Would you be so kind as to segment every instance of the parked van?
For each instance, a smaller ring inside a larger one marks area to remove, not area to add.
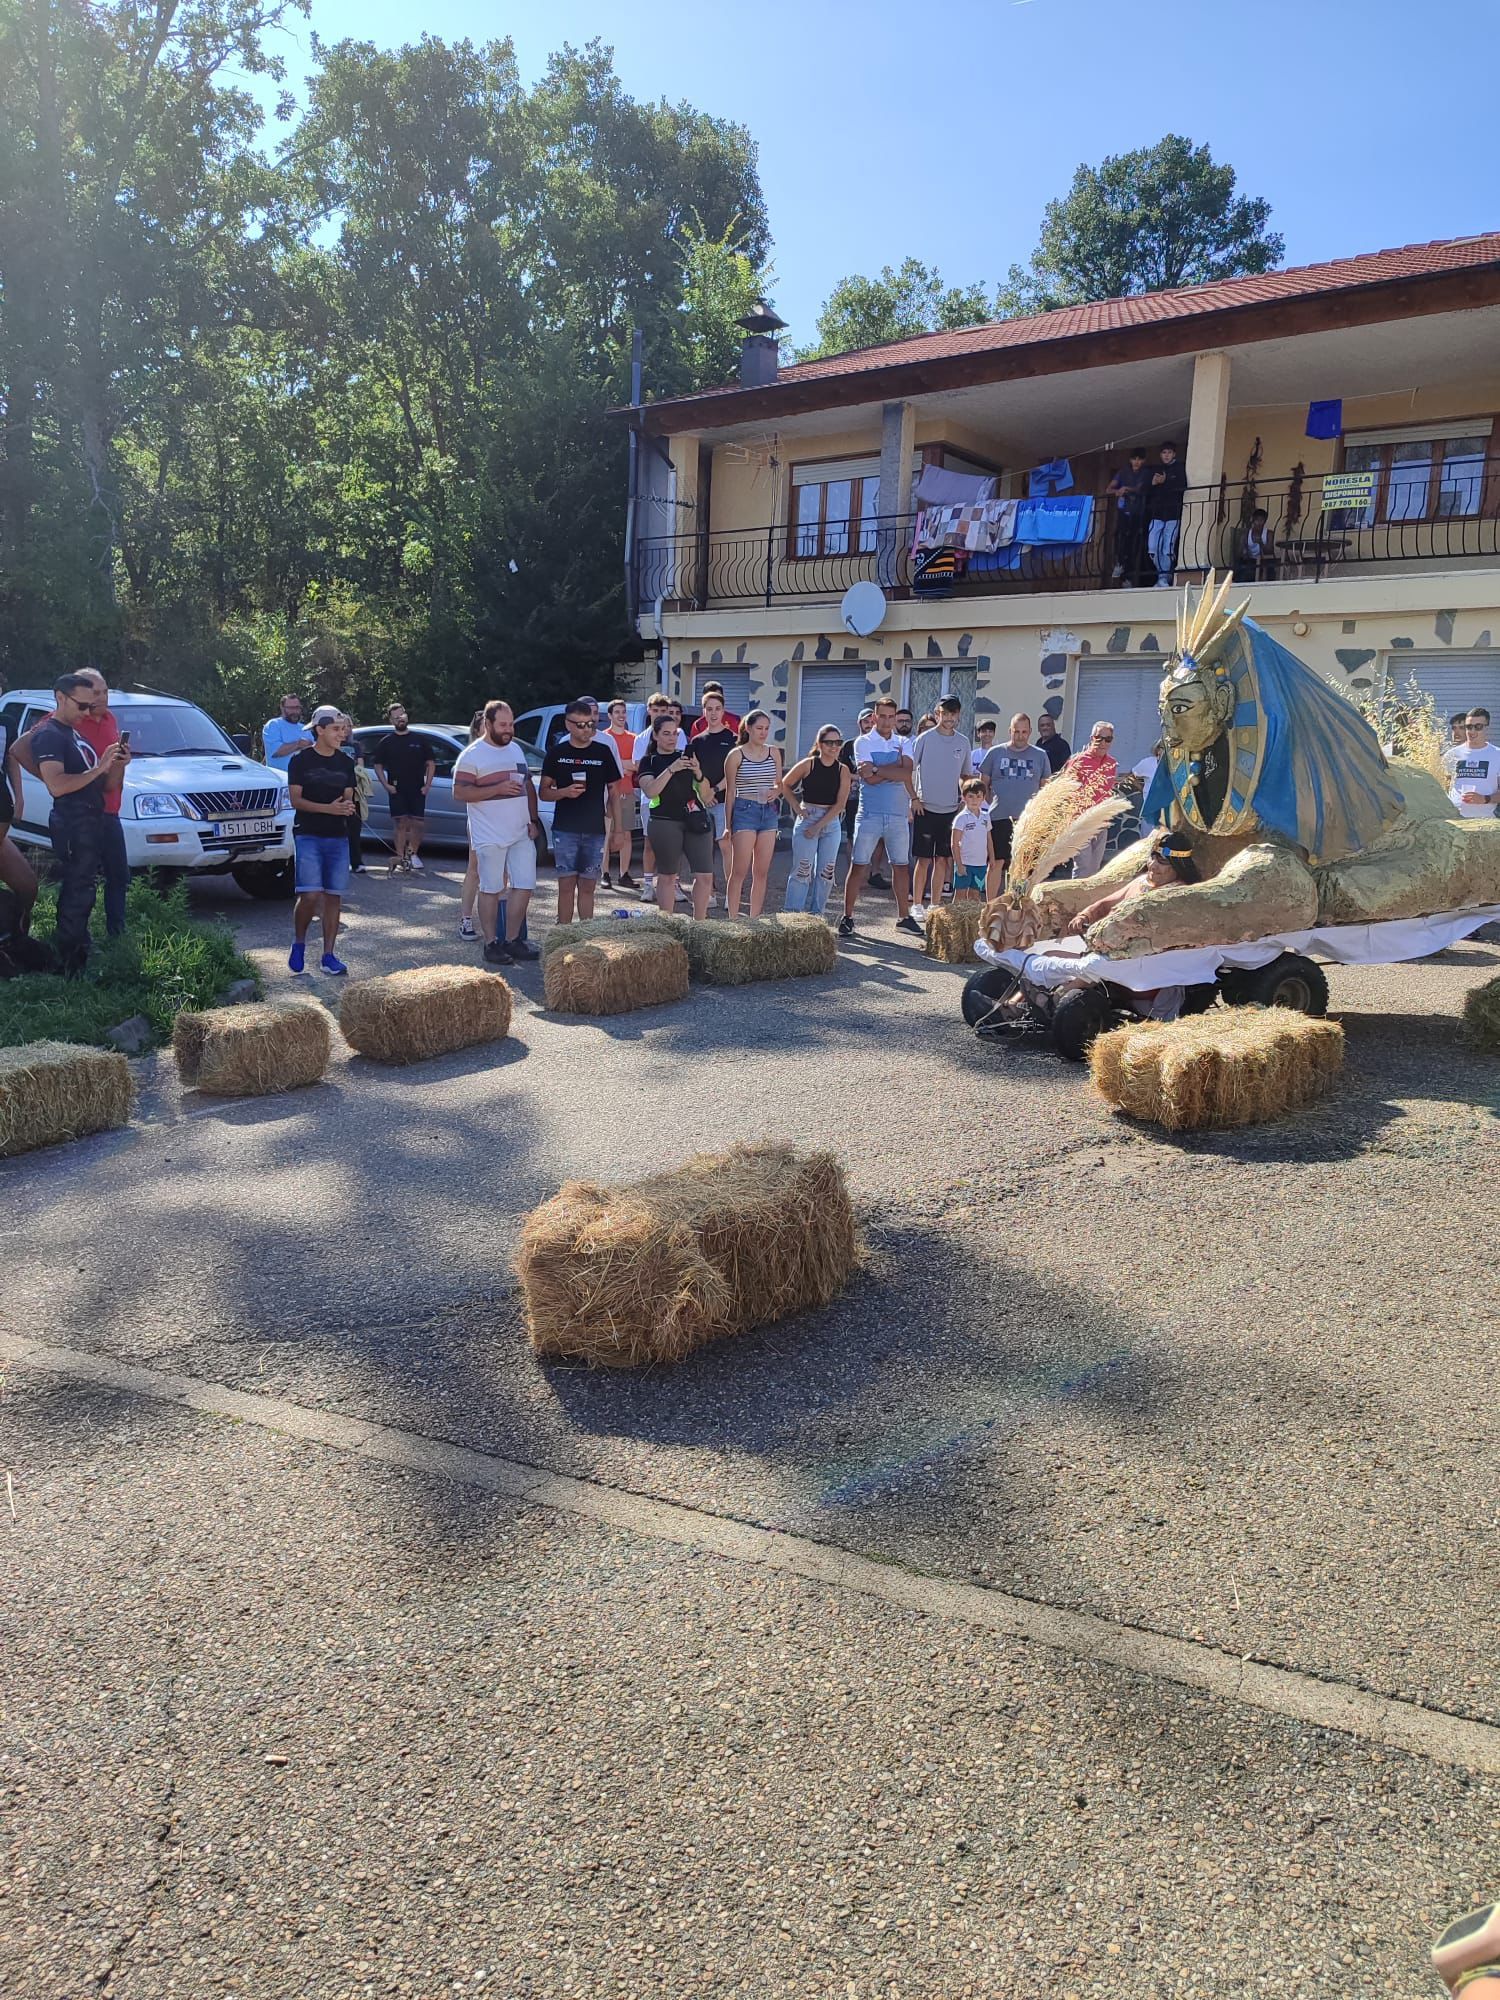
[[[130,867],[183,869],[198,873],[228,873],[250,895],[264,899],[292,896],[295,880],[291,806],[285,777],[247,757],[202,709],[172,696],[110,690],[110,709],[123,733],[129,731],[131,759],[123,781],[120,818]],[[41,781],[23,772],[12,835],[19,841],[49,851],[50,796]],[[15,689],[0,696],[0,736],[8,745],[55,710],[51,689]]]
[[[567,703],[557,703],[525,711],[514,719],[515,734],[525,745],[543,750],[547,748],[549,735],[561,735]],[[628,727],[637,734],[646,728],[647,714],[645,702],[626,701]],[[607,698],[599,702],[601,717],[607,726]]]

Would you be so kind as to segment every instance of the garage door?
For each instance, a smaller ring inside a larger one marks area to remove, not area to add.
[[[1108,721],[1115,726],[1114,756],[1122,772],[1127,772],[1150,752],[1160,736],[1159,701],[1165,662],[1157,657],[1148,663],[1123,658],[1106,662],[1090,657],[1079,661],[1073,724],[1069,739],[1075,751],[1083,749],[1096,722]]]
[[[694,679],[694,706],[701,709],[703,688],[709,681],[717,681],[723,686],[726,710],[742,718],[751,706],[751,685],[749,668],[739,667],[707,666],[696,668]]]
[[[1387,686],[1399,700],[1408,694],[1412,680],[1434,704],[1446,735],[1447,718],[1477,705],[1488,709],[1493,717],[1500,718],[1500,650],[1485,649],[1455,655],[1451,650],[1440,653],[1394,650],[1386,656]]]
[[[835,724],[847,741],[856,735],[859,715],[865,703],[866,668],[863,663],[835,666],[806,666],[802,669],[797,752],[799,756],[808,754],[818,729],[826,724]]]

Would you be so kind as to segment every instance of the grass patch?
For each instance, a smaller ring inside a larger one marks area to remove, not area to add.
[[[93,919],[94,945],[87,974],[77,981],[39,973],[0,983],[0,1048],[42,1040],[104,1045],[107,1031],[137,1014],[148,1017],[159,1040],[170,1040],[173,1018],[180,1008],[209,1008],[235,980],[255,976],[253,967],[237,949],[231,932],[224,922],[202,923],[189,914],[186,880],[179,880],[162,896],[143,879],[135,879],[127,892],[127,934],[116,940],[104,939],[102,897]],[[56,927],[56,889],[50,883],[42,888],[32,928],[36,936],[50,939]]]

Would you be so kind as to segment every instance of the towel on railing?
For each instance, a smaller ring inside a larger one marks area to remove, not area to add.
[[[1035,552],[1042,560],[1086,544],[1093,530],[1094,496],[1081,495],[1028,500],[1017,503],[1012,536],[1008,544],[975,555],[970,568],[978,572],[1019,569],[1026,554]]]
[[[996,482],[994,476],[977,476],[962,473],[939,466],[923,465],[912,494],[913,504],[919,508],[957,506],[988,501],[994,497]]]

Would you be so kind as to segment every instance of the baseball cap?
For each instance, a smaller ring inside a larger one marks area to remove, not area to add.
[[[316,708],[311,717],[311,724],[314,726],[341,719],[341,712],[336,706],[325,704]]]

